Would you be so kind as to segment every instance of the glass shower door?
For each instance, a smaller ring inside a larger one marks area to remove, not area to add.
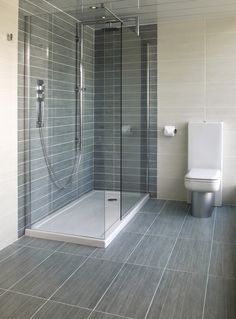
[[[52,19],[52,15],[48,13],[46,14],[42,13],[38,15],[28,15],[29,8],[25,5],[25,11],[21,9],[20,22],[22,33],[22,42],[24,42],[24,73],[24,78],[25,108],[24,112],[28,115],[25,118],[25,166],[27,174],[24,177],[28,180],[25,184],[25,192],[27,195],[27,220],[26,224],[32,225],[38,222],[52,212],[52,196],[50,180],[44,158],[39,132],[39,126],[43,127],[44,140],[44,144],[48,151],[48,156],[52,155],[50,147],[51,141],[51,129],[49,125],[50,114],[50,109],[44,107],[44,103],[48,104],[51,98],[50,83],[51,73],[49,60],[51,27]]]
[[[147,91],[148,87],[146,62],[144,52],[145,46],[141,40],[134,31],[129,28],[123,28],[122,55],[122,112],[121,139],[122,139],[121,148],[121,214],[123,218],[131,209],[147,192],[148,164],[147,154],[148,142],[148,120]]]
[[[106,23],[100,25],[96,25],[95,36],[95,106],[94,110],[95,122],[95,189],[104,189],[105,209],[105,218],[104,220],[106,235],[120,222],[120,144],[121,102],[121,46],[122,26],[120,22]]]

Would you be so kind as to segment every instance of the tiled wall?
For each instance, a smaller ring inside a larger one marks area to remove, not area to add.
[[[17,239],[17,91],[17,20],[18,0],[1,0],[0,5],[0,75],[1,73],[0,82],[0,150],[1,154],[0,177],[0,250]],[[11,32],[13,35],[13,41],[7,41],[6,35]]]
[[[231,18],[203,19],[195,21],[185,21],[165,24],[161,23],[158,27],[158,68],[159,72],[158,83],[159,124],[158,163],[158,198],[186,200],[186,194],[184,186],[184,178],[187,168],[187,121],[224,121],[224,160],[223,183],[223,203],[236,203],[236,92],[236,17]],[[175,138],[165,138],[161,131],[162,127],[167,124],[177,125],[178,133]]]
[[[140,37],[137,37],[134,32],[127,28],[123,28],[122,43],[122,74],[121,71],[121,51],[120,47],[121,43],[121,38],[120,31],[106,32],[102,30],[96,31],[95,44],[95,188],[100,189],[119,189],[121,185],[123,191],[128,191],[145,192],[150,191],[153,196],[156,196],[157,176],[156,162],[157,158],[157,63],[157,25],[151,25],[149,26],[142,26]],[[147,115],[147,67],[148,59],[150,71],[150,90],[149,94],[150,110],[150,157],[148,160],[147,132],[148,128]],[[122,137],[122,153],[120,147],[120,122],[122,118],[122,126],[131,126],[132,133],[124,133]],[[147,166],[147,161],[149,161],[149,185],[146,184]],[[122,156],[122,185],[120,183],[120,159]],[[121,104],[120,85],[122,75],[122,116],[121,113]],[[147,56],[147,45],[149,45],[149,59]]]
[[[61,178],[63,184],[68,178],[72,170],[75,151],[74,135],[75,129],[75,36],[75,20],[63,13],[59,12],[52,14],[52,8],[46,2],[39,0],[21,0],[19,12],[19,117],[18,125],[19,144],[19,235],[23,234],[25,226],[29,223],[36,221],[67,204],[81,195],[93,189],[93,177],[94,173],[93,166],[94,136],[93,113],[93,85],[94,79],[93,75],[94,59],[94,31],[90,28],[84,27],[84,59],[83,64],[84,70],[86,91],[84,95],[83,122],[83,146],[82,158],[79,169],[70,186],[65,190],[58,190],[49,178],[43,155],[39,137],[39,131],[36,127],[36,106],[35,89],[37,79],[44,79],[46,86],[45,115],[45,139],[48,153],[56,173],[57,178]],[[27,84],[24,80],[24,74],[27,70],[24,66],[24,41],[26,36],[25,29],[25,16],[31,16],[30,61],[30,92],[24,91]],[[29,94],[29,98],[24,99],[24,93]]]

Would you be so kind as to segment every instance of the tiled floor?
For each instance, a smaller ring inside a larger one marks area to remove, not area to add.
[[[210,219],[195,219],[188,214],[189,208],[185,203],[160,201],[151,199],[134,219],[107,249],[97,249],[78,245],[24,237],[14,244],[0,252],[0,319],[117,319],[122,318],[153,319],[236,319],[236,207],[227,206],[216,210]]]

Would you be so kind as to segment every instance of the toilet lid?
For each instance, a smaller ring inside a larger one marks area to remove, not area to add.
[[[221,177],[221,171],[216,169],[201,169],[195,168],[197,169],[191,169],[186,175],[186,179],[195,179],[200,180],[198,179],[209,180],[219,180]]]

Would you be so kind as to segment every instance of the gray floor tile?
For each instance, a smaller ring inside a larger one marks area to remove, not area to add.
[[[25,236],[21,238],[16,242],[14,243],[17,245],[21,245],[28,246],[36,248],[51,250],[53,250],[53,251],[60,247],[63,243],[64,242],[50,240],[44,239],[34,238]]]
[[[9,256],[14,254],[15,252],[20,250],[21,249],[23,248],[21,247],[19,247],[15,245],[11,245],[5,248],[0,251],[0,262],[5,259],[9,257]]]
[[[225,206],[217,209],[216,222],[214,234],[214,240],[216,241],[232,243],[236,243],[236,235],[235,237],[236,231],[236,207],[230,206]]]
[[[7,292],[7,293],[1,296],[0,297],[0,318],[3,319],[30,319],[30,318],[45,301],[41,299],[36,298],[18,294],[10,293],[12,292]]]
[[[213,243],[212,256],[211,255],[210,274],[212,275],[226,277],[231,278],[235,278],[236,280],[236,245],[227,244],[221,243]]]
[[[67,305],[65,305],[51,301],[49,301],[40,309],[34,317],[34,319],[67,319],[65,318],[72,319],[84,319],[88,318],[88,317],[91,312],[91,311],[84,309]]]
[[[205,311],[204,319],[236,319],[236,281],[234,280],[222,278],[212,277],[210,275],[208,283],[206,300]]]
[[[147,311],[153,295],[160,279],[161,274],[161,270],[153,268],[141,266],[127,264],[115,280],[111,287],[108,290],[98,306],[96,310],[98,310],[127,317],[143,319]]]
[[[144,234],[153,222],[156,217],[156,214],[151,214],[137,214],[136,215],[124,229],[125,232],[132,232],[137,233]]]
[[[163,267],[165,266],[172,249],[174,245],[175,240],[176,239],[167,237],[149,236],[145,236],[132,254],[128,260],[128,263],[130,263],[149,266],[156,267]]]
[[[123,319],[121,318],[126,319],[120,316],[113,315],[100,312],[96,311],[94,312],[93,312],[89,319]]]
[[[160,216],[161,216],[180,217],[181,218],[185,217],[188,213],[189,209],[189,205],[185,202],[177,201],[167,201],[167,202],[160,214]]]
[[[181,239],[182,238],[189,238],[203,240],[207,241],[211,241],[212,237],[213,228],[214,220],[214,215],[211,216],[213,217],[200,219],[189,215],[186,220],[180,234]]]
[[[84,265],[71,277],[55,295],[52,299],[58,301],[67,303],[73,305],[75,305],[92,309],[96,304],[99,300],[111,282],[117,274],[120,269],[122,264],[109,261],[94,259],[88,259]]]
[[[147,317],[149,319],[201,319],[202,315],[205,291],[206,277],[205,275],[180,272],[166,271],[162,279],[159,287],[155,296],[151,307]]]
[[[16,252],[16,253],[0,263],[0,288],[8,288],[18,281],[20,279],[40,263],[51,254],[51,251],[46,250],[42,250],[26,247]]]
[[[188,207],[186,203],[182,202],[178,202],[172,201],[174,202],[167,202],[163,210],[151,227],[148,232],[149,235],[162,235],[170,237],[176,237],[178,234],[183,224],[185,216],[187,215],[188,211]]]
[[[70,243],[66,243],[57,250],[61,252],[69,253],[82,256],[88,256],[96,250],[96,248],[92,247],[86,246]]]
[[[62,284],[81,264],[86,258],[81,256],[76,256],[68,254],[55,253],[51,256],[38,267],[19,282],[14,286],[13,285],[12,290],[17,291],[44,298],[49,298]]]
[[[150,235],[158,236],[158,235],[162,236],[171,237],[177,237],[178,234],[181,228],[183,221],[183,220],[178,218],[164,217],[158,217],[153,224],[149,230],[148,230],[147,234]]]
[[[188,239],[178,239],[175,247],[171,257],[167,266],[167,267],[175,270],[193,272],[207,272],[209,263],[211,244],[210,242]]]
[[[98,258],[110,260],[114,261],[123,262],[127,259],[142,237],[142,235],[134,233],[121,232],[113,242],[105,249],[97,249],[93,255],[91,256]]]
[[[166,201],[165,200],[153,199],[149,199],[147,203],[143,206],[139,212],[142,213],[154,213],[158,214],[163,207]]]

